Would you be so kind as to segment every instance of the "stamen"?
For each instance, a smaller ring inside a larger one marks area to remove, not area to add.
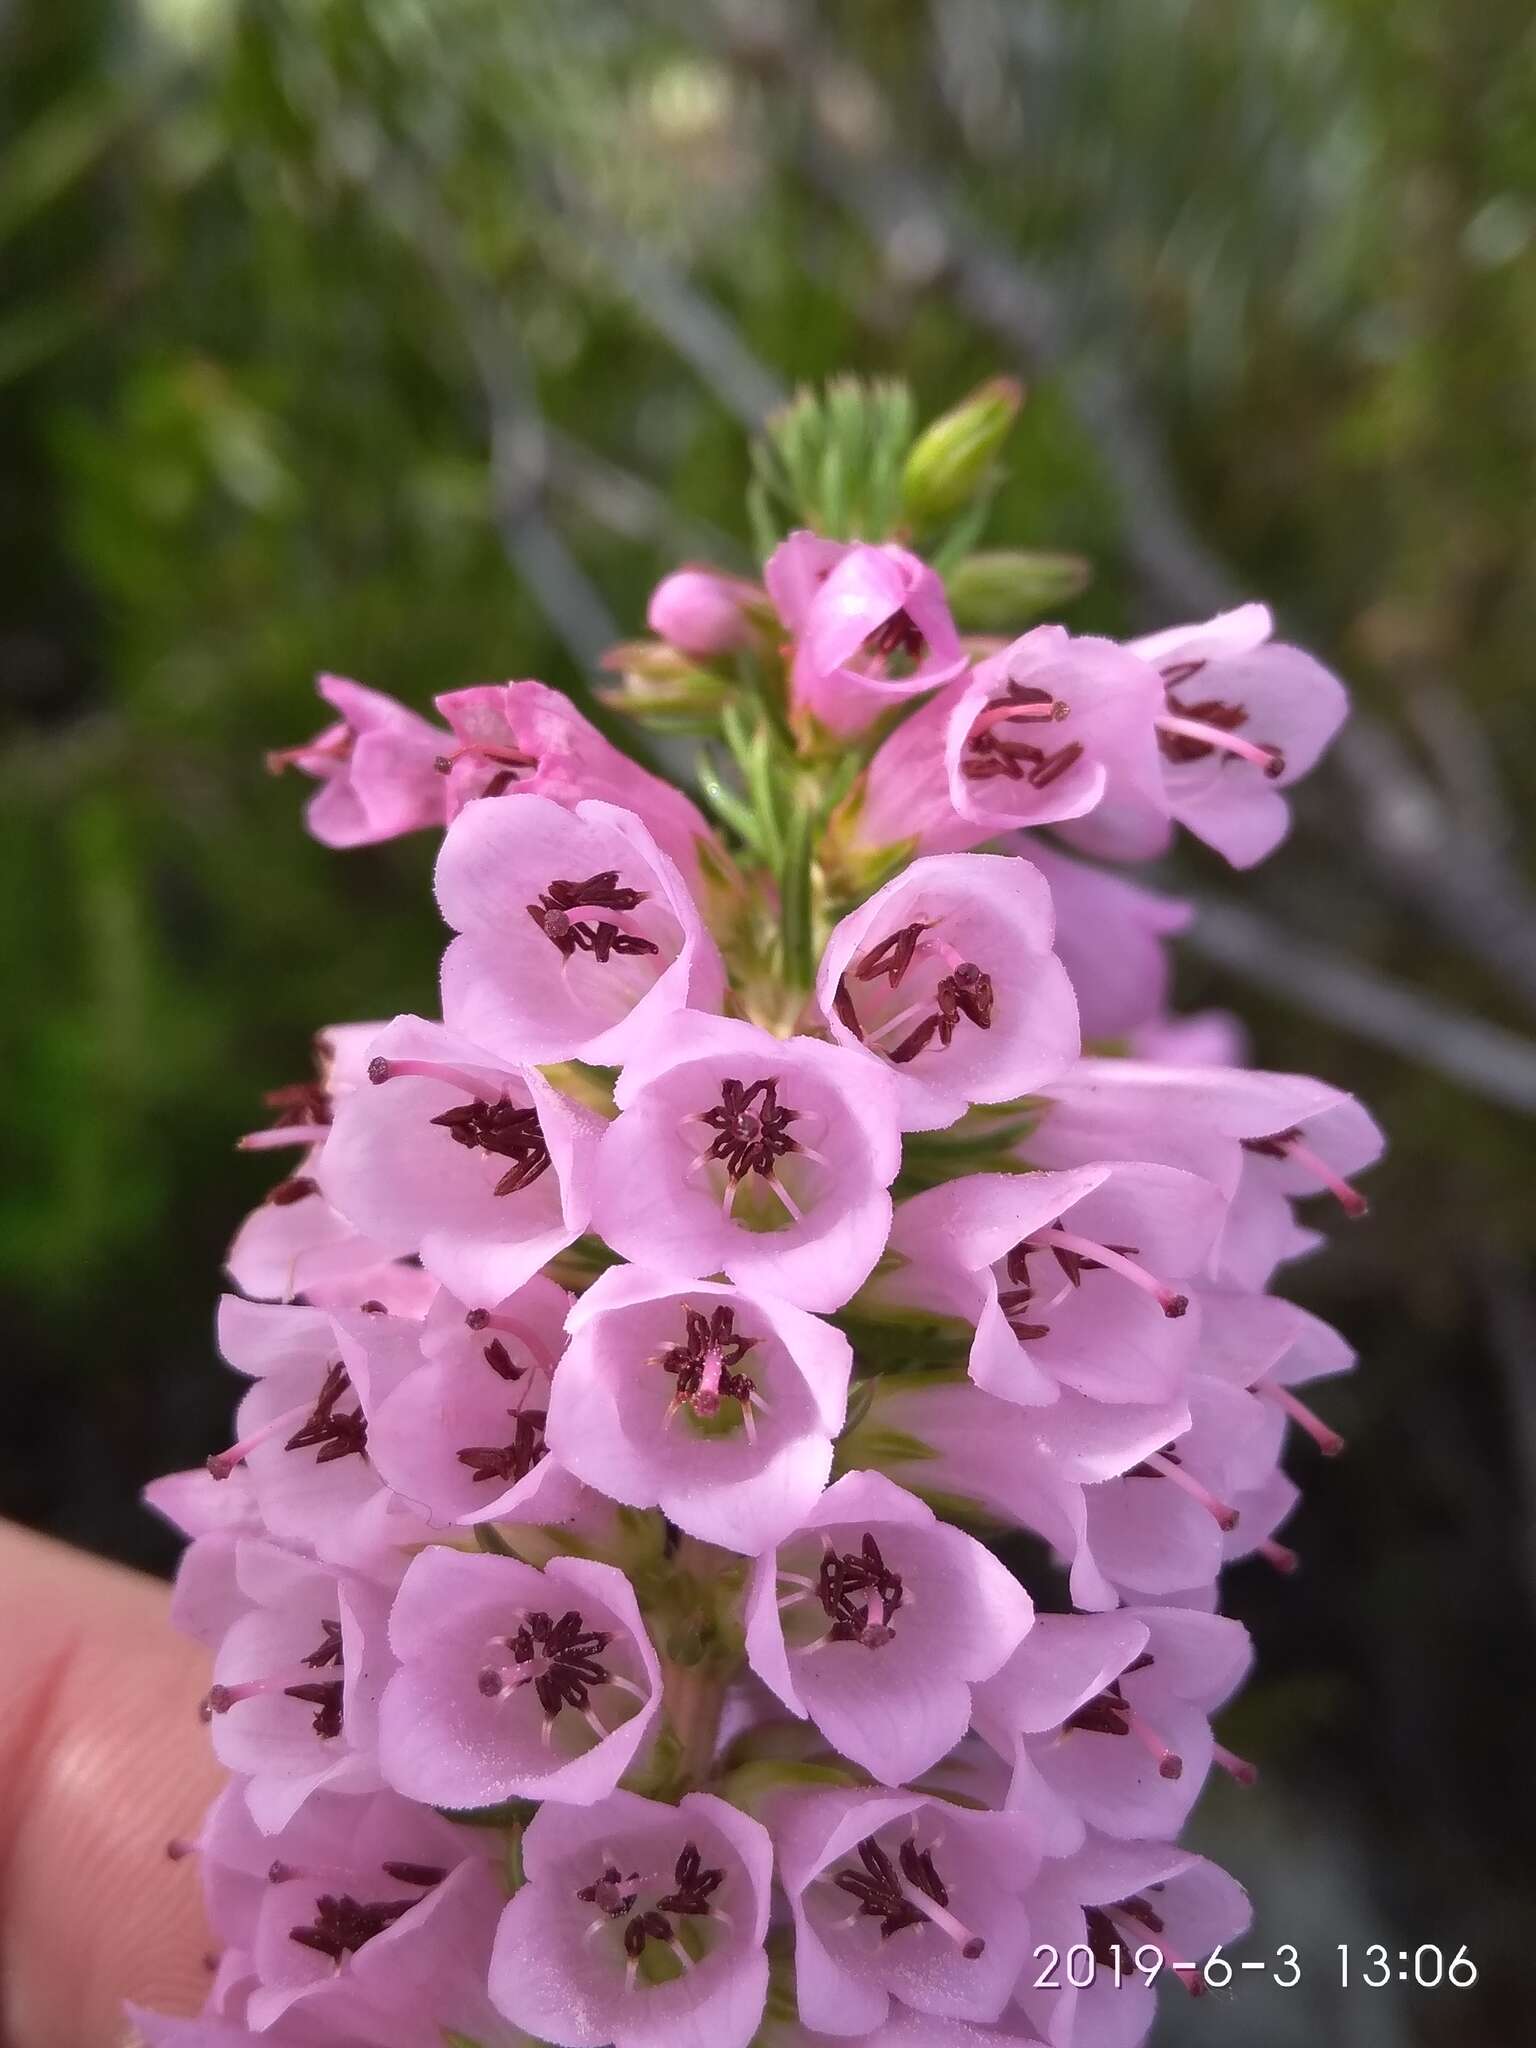
[[[1350,1218],[1356,1220],[1368,1213],[1369,1203],[1353,1186],[1333,1169],[1318,1153],[1303,1142],[1299,1129],[1292,1128],[1264,1138],[1240,1140],[1242,1148],[1259,1156],[1292,1160],[1318,1180],[1322,1188],[1333,1195]]]
[[[1200,750],[1194,754],[1174,754],[1172,758],[1185,760],[1201,758],[1212,750],[1224,752],[1258,766],[1268,779],[1277,779],[1285,773],[1285,758],[1280,749],[1271,745],[1244,740],[1231,730],[1207,720],[1169,713],[1160,716],[1154,721],[1160,733],[1170,735],[1174,740],[1190,743]]]
[[[989,705],[973,722],[971,733],[973,739],[999,725],[1012,722],[1039,721],[1060,722],[1070,715],[1070,705],[1040,690],[1028,702],[1022,697],[1017,701],[998,701]]]
[[[1289,1389],[1268,1381],[1260,1381],[1253,1391],[1282,1409],[1314,1441],[1325,1457],[1337,1456],[1346,1448],[1345,1439],[1324,1422]]]
[[[1188,1297],[1173,1290],[1119,1250],[1056,1227],[1035,1231],[1029,1241],[1067,1254],[1070,1259],[1079,1262],[1077,1271],[1101,1267],[1113,1271],[1153,1296],[1170,1319],[1180,1318],[1188,1311]],[[1069,1279],[1077,1284],[1074,1268],[1063,1264]]]
[[[1127,1716],[1129,1730],[1142,1744],[1158,1765],[1159,1776],[1166,1780],[1176,1781],[1183,1776],[1183,1760],[1160,1736],[1154,1728],[1134,1709]]]
[[[211,1477],[218,1481],[227,1480],[251,1452],[272,1439],[289,1431],[312,1415],[315,1404],[306,1401],[284,1411],[220,1453],[207,1457],[206,1467]]]
[[[380,1085],[395,1078],[418,1077],[431,1079],[464,1089],[471,1096],[480,1097],[485,1087],[485,1076],[475,1074],[445,1062],[411,1059],[403,1060],[377,1056],[369,1062],[368,1079],[373,1085]]]
[[[1213,1745],[1212,1755],[1215,1763],[1238,1783],[1246,1787],[1256,1783],[1259,1775],[1258,1767],[1218,1743]]]
[[[476,1308],[466,1312],[465,1325],[473,1331],[491,1330],[515,1337],[532,1356],[536,1364],[547,1372],[552,1370],[555,1362],[554,1355],[531,1326],[502,1313]]]
[[[1290,1575],[1296,1571],[1300,1562],[1299,1554],[1289,1547],[1271,1539],[1260,1542],[1255,1551],[1274,1569],[1284,1575]]]
[[[1174,1459],[1163,1453],[1153,1453],[1144,1460],[1144,1466],[1159,1475],[1165,1477],[1210,1513],[1224,1532],[1229,1532],[1236,1527],[1240,1519],[1238,1510],[1218,1498],[1190,1474]]]

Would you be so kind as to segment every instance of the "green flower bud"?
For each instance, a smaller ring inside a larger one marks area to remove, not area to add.
[[[928,425],[908,454],[903,475],[902,502],[904,517],[916,530],[931,528],[959,513],[988,486],[994,461],[1023,404],[1024,388],[1014,379],[996,378],[985,383],[957,406]]]
[[[1090,579],[1090,565],[1082,558],[1071,554],[1026,550],[981,551],[967,556],[950,572],[946,590],[956,623],[965,632],[1012,634],[1051,613],[1081,593]]]

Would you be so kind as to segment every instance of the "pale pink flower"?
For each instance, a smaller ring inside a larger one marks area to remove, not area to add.
[[[1135,1162],[1086,1166],[1073,1171],[962,1177],[918,1194],[897,1209],[890,1248],[906,1262],[880,1283],[889,1297],[960,1315],[976,1327],[969,1368],[977,1385],[1005,1399],[1033,1405],[1055,1401],[1064,1386],[1102,1402],[1158,1402],[1176,1396],[1193,1361],[1197,1317],[1191,1317],[1190,1283],[1206,1269],[1226,1208],[1219,1188],[1174,1168]]]
[[[899,1166],[900,1143],[892,1081],[862,1054],[803,1037],[781,1040],[745,1022],[687,1012],[628,1061],[615,1091],[621,1114],[603,1135],[594,1193],[592,1227],[622,1256],[677,1275],[725,1273],[741,1286],[762,1288],[801,1307],[827,1312],[845,1303],[868,1275],[884,1247],[890,1224],[889,1185]]]
[[[922,854],[965,850],[1021,827],[1058,823],[1097,810],[1113,791],[1120,812],[1138,825],[1141,854],[1157,852],[1169,833],[1152,723],[1160,698],[1155,677],[1134,657],[1108,640],[1072,637],[1060,626],[1042,626],[987,660],[901,724],[872,757],[855,823],[858,842],[871,848],[914,842]]]
[[[680,1528],[704,1541],[755,1555],[793,1528],[818,1500],[830,1471],[833,1439],[843,1425],[852,1356],[847,1340],[827,1323],[770,1296],[711,1281],[680,1284],[642,1268],[622,1267],[603,1273],[572,1310],[568,1325],[571,1341],[555,1379],[547,1422],[550,1446],[562,1464],[601,1493],[634,1507],[658,1506]]]
[[[236,1442],[207,1462],[212,1479],[228,1480],[238,1467],[247,1471],[266,1532],[287,1543],[312,1547],[326,1560],[367,1570],[399,1570],[404,1546],[421,1541],[426,1528],[416,1509],[385,1486],[370,1456],[369,1426],[377,1407],[420,1361],[419,1325],[379,1309],[338,1315],[308,1306],[257,1303],[227,1295],[220,1304],[217,1339],[225,1360],[254,1381],[236,1413]]]
[[[793,629],[797,640],[791,670],[791,698],[795,709],[838,735],[857,732],[895,703],[936,689],[961,674],[967,658],[950,615],[941,581],[932,569],[898,545],[854,543],[825,571]],[[798,610],[804,572],[801,558],[784,574],[775,573],[776,558],[769,565],[769,592],[794,591],[785,599],[791,610]],[[808,537],[795,535],[780,547],[804,558]],[[817,559],[809,571],[814,576],[822,563]]]
[[[448,817],[453,818],[474,798],[540,794],[569,807],[584,799],[598,799],[635,813],[679,870],[692,881],[698,870],[698,841],[714,844],[711,829],[695,805],[674,786],[641,767],[609,742],[562,694],[535,680],[469,687],[440,696],[436,701],[458,744],[442,753],[439,764],[446,776]]]
[[[286,1825],[311,1795],[321,1791],[357,1793],[377,1789],[376,1740],[378,1701],[391,1665],[385,1633],[389,1596],[369,1580],[316,1563],[264,1540],[213,1535],[195,1542],[182,1561],[173,1613],[180,1627],[217,1646],[206,1704],[215,1753],[226,1767],[247,1777],[246,1797],[257,1826],[270,1833]]]
[[[419,1361],[370,1412],[369,1454],[382,1479],[437,1528],[507,1519],[553,1524],[565,1521],[579,1505],[583,1489],[548,1453],[546,1434],[552,1379],[565,1347],[563,1324],[572,1297],[542,1274],[497,1303],[469,1308],[445,1290],[437,1296],[421,1328]]]
[[[931,1508],[876,1472],[848,1472],[826,1491],[801,1526],[758,1560],[746,1601],[746,1641],[752,1668],[793,1713],[809,1717],[835,1749],[887,1784],[901,1784],[922,1774],[958,1743],[970,1726],[972,1685],[996,1672],[1029,1630],[1034,1610],[1025,1589],[981,1543],[938,1520]]]
[[[1250,603],[1198,625],[1176,627],[1130,643],[1130,651],[1155,672],[1164,691],[1156,722],[1164,789],[1170,815],[1240,869],[1252,866],[1270,854],[1287,834],[1290,809],[1281,793],[1313,768],[1347,716],[1348,698],[1340,682],[1307,652],[1270,638],[1273,620],[1266,606]],[[1068,832],[1075,843],[1113,858],[1125,858],[1124,819],[1113,801],[1092,819]]]
[[[371,1045],[370,1086],[341,1102],[318,1169],[322,1192],[357,1228],[394,1255],[417,1253],[428,1270],[465,1302],[491,1303],[513,1292],[585,1230],[590,1212],[592,1172],[602,1121],[554,1088],[536,1068],[513,1065],[427,1020],[407,1015],[394,1020]]]
[[[1109,1614],[1043,1615],[1000,1672],[976,1690],[976,1727],[1014,1768],[1007,1804],[1031,1815],[1050,1854],[1068,1854],[1081,1845],[1088,1827],[1119,1838],[1171,1838],[1183,1826],[1215,1754],[1208,1717],[1241,1681],[1252,1655],[1246,1631],[1235,1621],[1196,1610],[1152,1606]]]
[[[446,816],[446,793],[434,765],[445,738],[432,724],[390,697],[343,678],[321,674],[316,685],[319,695],[339,713],[339,719],[304,745],[267,756],[274,773],[292,765],[321,783],[307,808],[307,826],[317,841],[337,849],[380,842],[412,831],[442,825]]]
[[[1076,1002],[1065,969],[1052,950],[1055,925],[1050,892],[1037,870],[1016,857],[958,854],[917,860],[842,921],[830,936],[817,976],[817,1003],[835,1041],[877,1057],[893,1074],[903,1129],[939,1129],[956,1121],[971,1103],[1009,1101],[1065,1074],[1080,1050]]]
[[[1048,1957],[1022,1970],[1017,1993],[1021,2010],[1053,2048],[1135,2048],[1152,2024],[1157,1995],[1134,1965],[1139,1951],[1148,1967],[1163,1962],[1159,1976],[1179,1981],[1188,1993],[1199,1989],[1198,1971],[1216,1948],[1236,1942],[1250,1925],[1251,1911],[1243,1889],[1219,1867],[1192,1852],[1164,1843],[1111,1841],[1091,1836],[1075,1854],[1045,1862],[1026,1897],[1033,1941],[1064,1958],[1074,1949],[1089,1948],[1099,1965],[1086,1988],[1074,1988],[1064,1967],[1047,1969]]]
[[[1031,1935],[1021,1898],[1039,1864],[1031,1829],[1022,1815],[973,1811],[910,1791],[832,1790],[785,1799],[774,1821],[780,1877],[794,1921],[799,2014],[806,2026],[846,2037],[881,2027],[895,2007],[943,2019],[991,2021],[1002,2015],[1029,1951]]]
[[[585,800],[568,809],[544,797],[526,795],[516,803],[474,803],[453,822],[445,837],[435,873],[439,904],[446,920],[460,935],[449,945],[442,966],[443,1011],[448,1028],[513,1062],[548,1063],[569,1059],[617,1066],[645,1031],[681,1007],[716,1008],[724,990],[724,968],[681,876],[636,815],[606,803]]]
[[[554,1557],[542,1571],[515,1558],[434,1547],[420,1553],[405,1574],[389,1617],[390,1644],[400,1664],[384,1690],[379,1712],[379,1765],[386,1782],[416,1800],[457,1809],[491,1806],[512,1796],[588,1805],[611,1792],[654,1727],[661,1700],[660,1670],[628,1580],[615,1567],[579,1557]]]
[[[801,528],[788,535],[769,556],[763,572],[767,593],[791,637],[798,639],[804,632],[813,601],[832,572],[851,551],[853,543],[830,539]]]
[[[543,1806],[522,1839],[525,1881],[504,1911],[490,1966],[491,1998],[507,2017],[558,2048],[664,2048],[684,2040],[715,2048],[747,2048],[763,2017],[769,1966],[763,1947],[769,1915],[773,1847],[765,1829],[720,1798],[693,1792],[671,1807],[617,1791],[591,1807]]]

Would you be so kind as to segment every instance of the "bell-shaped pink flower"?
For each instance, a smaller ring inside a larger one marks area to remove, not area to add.
[[[518,1067],[420,1017],[397,1017],[372,1044],[370,1086],[341,1102],[318,1170],[322,1191],[352,1224],[395,1257],[412,1253],[462,1300],[478,1304],[504,1299],[584,1231],[589,1217],[592,1171],[602,1121],[556,1090],[535,1067]]]
[[[261,1152],[301,1147],[304,1156],[245,1220],[230,1248],[227,1263],[232,1278],[243,1293],[257,1299],[288,1300],[315,1290],[350,1289],[350,1282],[385,1262],[384,1252],[361,1235],[320,1195],[315,1171],[339,1101],[367,1083],[367,1048],[383,1026],[379,1022],[328,1027],[314,1036],[315,1078],[268,1090],[264,1099],[272,1121],[240,1139],[240,1150]],[[365,1286],[354,1301],[368,1299],[375,1290]]]
[[[1145,665],[1111,641],[1071,636],[1060,626],[1041,626],[986,661],[908,719],[878,748],[870,763],[855,826],[858,842],[873,849],[915,840],[917,853],[962,851],[1021,827],[1056,823],[1095,811],[1113,792],[1124,815],[1139,822],[1141,854],[1158,852],[1170,833],[1152,724],[1161,696]]]
[[[1208,1717],[1238,1684],[1250,1661],[1250,1642],[1240,1623],[1198,1610],[1155,1607],[1108,1614],[1043,1615],[1006,1665],[976,1695],[976,1727],[1014,1768],[1008,1805],[1031,1815],[1050,1855],[1070,1854],[1083,1843],[1087,1826],[1121,1839],[1170,1838],[1183,1826],[1215,1753]]]
[[[1149,1163],[1099,1164],[1067,1172],[968,1176],[939,1185],[904,1202],[896,1213],[890,1245],[907,1263],[881,1283],[891,1297],[959,1314],[976,1326],[969,1367],[975,1384],[1002,1398],[1032,1405],[1055,1401],[1064,1387],[1101,1402],[1159,1402],[1175,1396],[1193,1362],[1196,1319],[1190,1317],[1189,1284],[1204,1271],[1227,1206],[1219,1189],[1190,1173]]]
[[[1189,1425],[1120,1475],[1086,1491],[1087,1522],[1084,1540],[1098,1570],[1128,1598],[1187,1601],[1213,1583],[1224,1560],[1263,1546],[1269,1531],[1254,1524],[1251,1512],[1267,1489],[1280,1439],[1279,1418],[1248,1393],[1205,1374],[1194,1374],[1188,1388]],[[1273,1502],[1273,1520],[1279,1521],[1289,1502]]]
[[[1021,2011],[1053,2048],[1135,2048],[1151,2027],[1158,1995],[1134,1964],[1139,1952],[1149,1971],[1161,1961],[1158,1977],[1178,1980],[1188,1993],[1202,1989],[1197,1972],[1215,1949],[1237,1941],[1250,1925],[1251,1911],[1244,1890],[1216,1864],[1167,1843],[1110,1841],[1091,1836],[1074,1855],[1045,1862],[1026,1898],[1033,1941],[1063,1957],[1086,1946],[1100,1964],[1085,1988],[1074,1987],[1065,1969],[1026,1968],[1020,1976],[1017,1996]]]
[[[397,1790],[429,1804],[460,1809],[491,1806],[513,1796],[589,1805],[607,1795],[634,1760],[660,1712],[660,1670],[628,1580],[615,1567],[579,1557],[554,1557],[542,1571],[515,1558],[435,1547],[423,1551],[407,1570],[389,1617],[390,1642],[400,1666],[386,1686],[379,1711],[379,1759],[382,1775]]]
[[[1017,857],[958,854],[917,860],[839,923],[830,936],[817,976],[817,1003],[836,1043],[865,1050],[892,1071],[903,1129],[937,1129],[955,1122],[971,1103],[1011,1101],[1064,1074],[1080,1052],[1076,1001],[1065,968],[1052,950],[1055,925],[1050,893],[1039,872]]]
[[[835,567],[852,551],[853,543],[826,538],[801,528],[790,533],[768,557],[763,575],[767,593],[788,633],[796,640],[803,635],[813,602]]]
[[[1367,1199],[1352,1185],[1355,1177],[1379,1159],[1386,1145],[1381,1129],[1359,1101],[1334,1093],[1332,1101],[1308,1116],[1298,1116],[1266,1133],[1249,1134],[1241,1139],[1241,1169],[1212,1271],[1226,1286],[1264,1287],[1278,1264],[1311,1248],[1317,1238],[1296,1224],[1292,1203],[1316,1195],[1329,1195],[1348,1218],[1356,1219],[1367,1213]]]
[[[542,1274],[491,1307],[468,1308],[445,1290],[437,1296],[421,1328],[419,1361],[370,1412],[369,1454],[381,1478],[437,1528],[505,1520],[563,1523],[578,1507],[583,1489],[548,1452],[546,1429],[554,1370],[565,1348],[563,1322],[572,1298]]]
[[[617,1791],[596,1805],[574,1808],[548,1803],[530,1823],[522,1843],[525,1879],[503,1914],[490,1965],[490,1996],[507,2018],[556,2048],[662,2048],[685,2041],[716,2048],[747,2048],[764,2014],[769,1965],[763,1949],[770,1909],[773,1845],[764,1827],[713,1795],[693,1792],[671,1807]]]
[[[592,1227],[625,1258],[677,1275],[725,1273],[742,1287],[763,1289],[800,1307],[826,1312],[841,1306],[865,1280],[884,1247],[890,1223],[889,1185],[899,1167],[900,1141],[893,1082],[862,1054],[802,1037],[783,1040],[742,1021],[684,1012],[628,1061],[615,1090],[621,1114],[603,1135],[593,1200]]]
[[[587,1484],[630,1507],[660,1507],[671,1522],[703,1541],[755,1556],[795,1527],[817,1502],[830,1472],[833,1439],[843,1426],[852,1356],[847,1340],[827,1323],[772,1297],[713,1282],[680,1283],[640,1267],[619,1267],[602,1274],[569,1315],[570,1347],[562,1359],[550,1399],[548,1435],[555,1458]]]
[[[212,1722],[213,1748],[223,1765],[249,1779],[245,1794],[257,1826],[270,1833],[286,1825],[311,1795],[321,1791],[366,1792],[379,1786],[376,1762],[378,1700],[391,1665],[385,1633],[389,1596],[360,1576],[335,1571],[261,1539],[200,1538],[184,1556],[173,1613],[179,1627],[217,1646],[205,1712]]]
[[[836,734],[856,733],[896,702],[932,691],[960,675],[967,658],[951,617],[940,579],[932,569],[899,545],[854,543],[823,575],[794,629],[797,641],[790,674],[793,706]],[[784,589],[789,607],[797,611],[806,569],[813,577],[820,564],[801,536],[792,536],[779,550],[796,549],[793,569],[778,574],[772,559],[768,569],[770,593]]]
[[[1190,906],[1123,879],[1120,875],[1071,859],[1038,835],[1017,840],[1015,849],[1036,866],[1050,888],[1056,915],[1055,948],[1076,993],[1085,1040],[1121,1039],[1162,1017],[1166,1005],[1170,979],[1168,938],[1188,928],[1193,913]]]
[[[341,1315],[306,1306],[257,1303],[226,1295],[219,1308],[219,1348],[230,1364],[254,1380],[236,1415],[236,1443],[208,1461],[211,1478],[226,1481],[239,1466],[249,1474],[257,1506],[268,1533],[284,1542],[311,1547],[328,1562],[384,1571],[399,1570],[404,1546],[421,1541],[426,1528],[414,1507],[388,1490],[370,1456],[369,1418],[420,1359],[419,1326],[382,1310]]]
[[[617,749],[560,693],[535,680],[469,687],[440,696],[436,701],[458,744],[442,753],[439,765],[446,775],[448,817],[453,819],[469,801],[484,797],[538,794],[570,807],[585,799],[597,799],[635,813],[675,865],[691,881],[698,872],[698,842],[714,843],[712,831],[697,807],[672,784],[648,772]]]
[[[1021,1897],[1039,1865],[1029,1823],[1017,1814],[973,1811],[910,1791],[832,1790],[787,1800],[774,1822],[780,1877],[794,1919],[798,2013],[807,2027],[842,2036],[866,2034],[903,2007],[932,2018],[986,2022],[997,2019],[1007,2005],[1032,1939]]]
[[[1340,1178],[1380,1154],[1379,1129],[1349,1096],[1311,1077],[1228,1067],[1159,1064],[1136,1059],[1086,1057],[1060,1079],[1041,1087],[1042,1111],[1020,1150],[1031,1167],[1076,1167],[1109,1157],[1157,1161],[1195,1173],[1219,1187],[1230,1203],[1214,1273],[1230,1285],[1261,1286],[1276,1260],[1275,1244],[1291,1230],[1289,1197],[1327,1190],[1348,1212],[1363,1209],[1363,1199]],[[1307,1140],[1318,1132],[1337,1159],[1328,1159]],[[1235,1261],[1229,1284],[1224,1261]]]
[[[647,607],[647,623],[654,634],[693,659],[704,661],[727,655],[750,643],[754,633],[747,607],[764,605],[764,593],[758,586],[706,566],[688,565],[671,572],[655,587]]]
[[[1176,627],[1130,643],[1130,651],[1156,674],[1164,694],[1156,720],[1163,784],[1170,816],[1241,869],[1255,865],[1275,849],[1289,830],[1289,808],[1281,792],[1311,771],[1348,715],[1348,696],[1337,678],[1303,650],[1271,639],[1272,616],[1262,604],[1247,604],[1198,625]],[[1111,800],[1099,814],[1067,834],[1079,845],[1112,858],[1128,857],[1121,834],[1128,821]]]
[[[995,1673],[1024,1638],[1034,1616],[1029,1596],[1006,1568],[977,1540],[938,1520],[931,1508],[877,1472],[855,1470],[830,1486],[799,1528],[759,1559],[746,1600],[747,1651],[753,1669],[793,1713],[810,1718],[835,1749],[888,1785],[918,1777],[956,1746],[970,1726],[972,1684]]]
[[[328,847],[345,848],[380,842],[413,831],[442,825],[446,816],[446,794],[434,764],[443,747],[443,734],[429,722],[390,697],[343,678],[321,674],[315,687],[340,717],[308,743],[267,757],[274,773],[292,765],[321,783],[307,808],[307,824],[314,837]]]
[[[568,809],[543,796],[527,795],[514,804],[474,803],[449,826],[435,871],[439,903],[446,920],[460,935],[448,947],[442,967],[443,1012],[448,1028],[511,1061],[537,1063],[573,1060],[620,1065],[637,1039],[676,1008],[716,1008],[723,992],[724,968],[679,872],[635,814],[590,799]]]

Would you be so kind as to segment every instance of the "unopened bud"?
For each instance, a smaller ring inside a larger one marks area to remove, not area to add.
[[[978,551],[962,560],[947,578],[947,593],[956,624],[965,632],[1011,634],[1052,613],[1081,593],[1090,579],[1089,564],[1081,557],[1072,554],[1022,550]]]
[[[1013,379],[995,378],[983,384],[956,407],[930,424],[911,449],[903,472],[902,507],[905,518],[915,529],[931,528],[960,512],[988,483],[993,463],[1023,404],[1024,388]]]

